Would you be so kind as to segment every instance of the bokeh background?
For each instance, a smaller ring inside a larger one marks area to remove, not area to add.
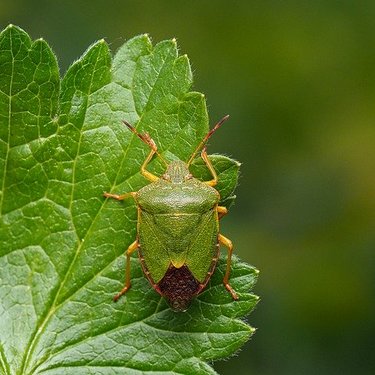
[[[12,23],[22,26],[33,38],[44,37],[58,55],[62,75],[73,60],[78,58],[91,43],[103,37],[110,43],[113,51],[132,36],[147,32],[155,42],[176,36],[182,53],[187,53],[192,63],[195,79],[194,89],[206,93],[212,123],[229,112],[231,119],[211,140],[210,151],[224,153],[243,162],[237,203],[223,222],[223,232],[232,239],[241,258],[258,267],[262,272],[255,291],[263,299],[248,319],[259,331],[236,357],[214,365],[220,374],[331,374],[375,374],[375,48],[375,4],[374,0],[228,1],[93,0],[89,1],[1,0],[0,5],[0,28]]]

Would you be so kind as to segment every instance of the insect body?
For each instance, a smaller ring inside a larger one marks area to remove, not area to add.
[[[228,283],[230,272],[231,258],[233,247],[231,241],[219,233],[219,219],[228,212],[224,206],[219,206],[220,194],[214,187],[217,183],[217,175],[210,161],[207,156],[205,144],[210,136],[229,117],[226,116],[207,134],[191,157],[188,163],[180,161],[173,161],[168,164],[165,173],[159,178],[145,169],[155,154],[159,155],[155,143],[148,134],[139,134],[136,129],[124,121],[125,125],[143,141],[150,146],[151,150],[141,168],[141,174],[151,182],[137,192],[132,192],[121,195],[107,193],[103,196],[120,200],[133,197],[137,206],[138,213],[137,232],[136,240],[129,246],[126,252],[126,267],[125,286],[114,298],[115,302],[129,290],[131,284],[130,279],[130,257],[133,252],[138,250],[143,270],[149,281],[156,291],[167,299],[172,309],[179,311],[185,311],[193,298],[203,290],[213,274],[218,260],[220,243],[228,248],[227,266],[223,284],[236,301],[238,296]],[[193,177],[189,171],[189,166],[200,148],[203,148],[201,155],[213,178],[209,181],[201,181]]]

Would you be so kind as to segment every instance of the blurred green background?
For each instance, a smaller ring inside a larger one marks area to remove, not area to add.
[[[262,300],[248,320],[259,331],[236,357],[214,365],[220,374],[375,374],[374,338],[375,334],[375,21],[375,1],[318,1],[158,1],[112,0],[70,1],[12,0],[0,2],[0,22],[3,29],[9,22],[21,26],[34,38],[45,37],[58,56],[62,73],[95,40],[105,37],[114,51],[126,40],[135,35],[148,32],[155,42],[172,37],[177,37],[181,53],[187,53],[192,63],[195,79],[194,89],[206,94],[212,124],[228,112],[232,118],[211,140],[210,151],[225,153],[243,162],[237,202],[223,222],[223,233],[233,239],[240,257],[259,268],[261,273],[256,289]]]

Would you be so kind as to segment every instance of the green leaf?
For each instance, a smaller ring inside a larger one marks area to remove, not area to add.
[[[234,258],[230,282],[240,296],[240,301],[233,301],[222,284],[226,258],[220,260],[218,267],[207,288],[193,303],[186,313],[174,313],[152,288],[143,274],[138,259],[132,257],[132,288],[118,303],[112,302],[112,298],[122,287],[124,280],[124,251],[136,236],[136,208],[131,201],[118,202],[103,199],[103,191],[120,192],[136,191],[148,182],[138,173],[149,149],[120,122],[124,119],[135,125],[139,131],[150,133],[165,158],[187,160],[209,129],[204,95],[188,91],[192,83],[192,76],[187,56],[178,56],[175,40],[165,41],[153,46],[146,35],[135,37],[124,44],[112,60],[107,44],[102,40],[91,46],[81,58],[72,65],[60,83],[57,61],[49,46],[42,40],[32,41],[24,31],[9,25],[0,35],[0,214],[0,374],[140,374],[149,371],[158,374],[215,374],[207,362],[229,356],[241,347],[254,330],[240,319],[254,308],[258,298],[251,293],[258,271]],[[219,190],[224,203],[233,200],[233,191],[236,184],[239,164],[222,156],[216,155],[211,157],[219,176]],[[211,179],[198,158],[192,168],[198,177]],[[161,164],[156,159],[149,167],[156,172],[161,172]]]

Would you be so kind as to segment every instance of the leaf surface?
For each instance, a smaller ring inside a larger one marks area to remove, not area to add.
[[[230,282],[240,295],[238,303],[233,301],[222,285],[226,259],[220,259],[218,268],[205,291],[197,298],[186,313],[174,313],[152,288],[143,274],[138,259],[133,256],[131,263],[132,289],[116,304],[111,299],[122,287],[124,280],[124,251],[136,236],[136,208],[131,200],[120,202],[103,199],[103,191],[122,193],[136,190],[149,183],[138,173],[149,149],[120,123],[124,119],[135,125],[140,132],[148,132],[158,145],[160,153],[168,160],[179,159],[187,161],[208,130],[208,120],[204,95],[190,91],[192,76],[187,56],[178,56],[175,40],[165,41],[153,46],[146,35],[135,37],[123,45],[113,58],[104,40],[93,44],[80,59],[73,64],[60,82],[56,58],[44,40],[32,41],[25,31],[10,25],[0,35],[0,289],[0,374],[141,374],[149,372],[156,374],[215,374],[207,362],[229,356],[243,345],[254,330],[240,319],[253,309],[258,298],[249,292],[256,280],[257,270],[235,259]],[[224,205],[232,201],[238,174],[238,163],[227,157],[210,156],[219,176],[218,188]],[[211,179],[201,160],[197,158],[191,171],[202,179]],[[150,165],[151,172],[161,173],[164,167],[156,158]]]

